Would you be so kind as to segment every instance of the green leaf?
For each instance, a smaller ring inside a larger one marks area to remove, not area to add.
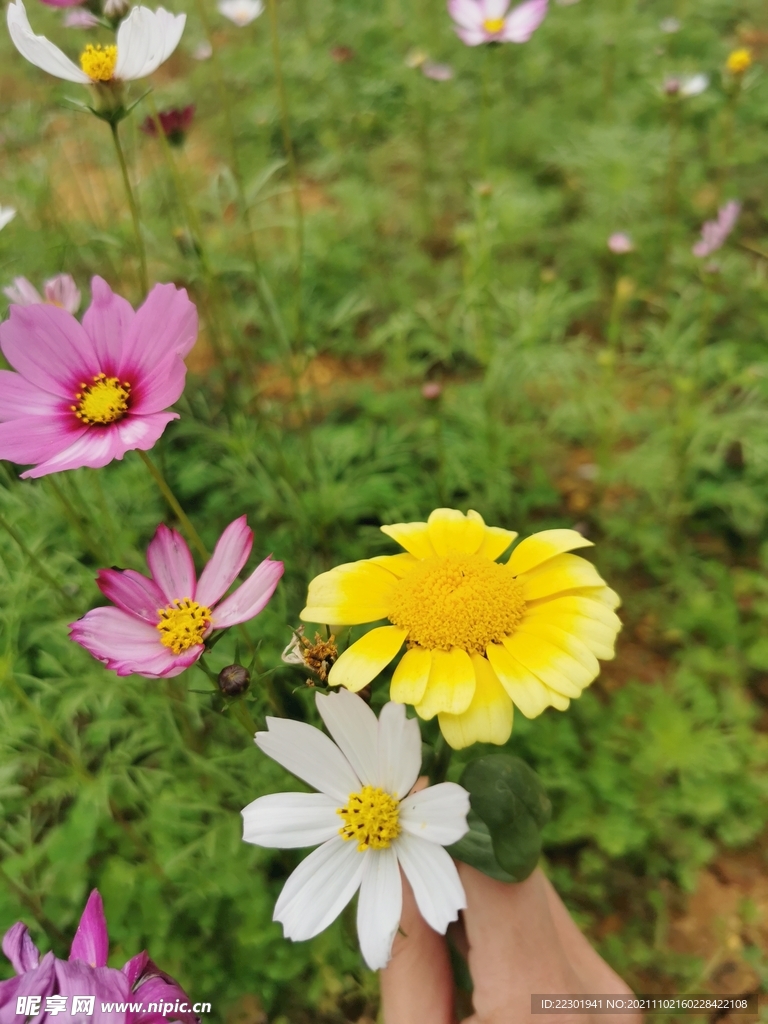
[[[468,835],[453,848],[462,847],[462,853],[456,852],[456,856],[492,877],[520,881],[528,877],[537,865],[541,849],[541,830],[550,818],[551,806],[537,774],[523,760],[504,754],[498,754],[481,758],[467,765],[461,777],[460,783],[470,793],[473,821]],[[485,830],[479,829],[478,821],[485,825]],[[489,853],[494,856],[491,864]]]

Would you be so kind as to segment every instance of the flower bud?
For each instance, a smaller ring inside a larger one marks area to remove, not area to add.
[[[228,697],[236,697],[241,695],[246,692],[250,685],[250,676],[247,670],[242,666],[237,664],[233,664],[222,669],[218,676],[218,685],[221,692]]]

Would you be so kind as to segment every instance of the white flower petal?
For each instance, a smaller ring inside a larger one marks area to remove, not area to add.
[[[459,910],[466,908],[466,897],[455,864],[443,847],[403,832],[393,844],[399,861],[412,888],[419,911],[427,923],[437,932],[444,934],[449,923],[457,919]]]
[[[342,687],[340,691],[326,695],[316,694],[316,704],[319,712],[332,737],[364,785],[380,786],[378,775],[378,726],[375,714],[363,699]]]
[[[185,25],[186,15],[174,16],[161,7],[155,12],[145,7],[136,7],[120,25],[117,34],[117,61],[114,74],[115,78],[126,81],[140,79],[152,73],[171,55],[178,45]]]
[[[350,794],[361,789],[361,784],[348,762],[336,745],[317,728],[297,721],[267,717],[268,732],[258,732],[254,739],[259,748],[293,774],[336,801],[339,808],[345,804]]]
[[[314,937],[331,924],[347,905],[361,884],[365,858],[357,849],[357,843],[336,836],[314,851],[300,863],[288,879],[275,906],[273,920],[283,923],[285,936],[294,940],[304,940]]]
[[[322,793],[277,793],[264,796],[254,801],[242,810],[244,841],[265,847],[278,848],[297,848],[317,845],[327,841],[339,833],[342,822],[337,813],[337,802]]]
[[[456,842],[464,836],[468,830],[466,818],[470,808],[469,793],[456,783],[444,782],[421,791],[405,798],[400,805],[399,821],[404,831],[428,841],[445,846]]]
[[[393,847],[380,850],[369,850],[364,858],[364,867],[358,904],[357,927],[361,951],[369,969],[376,970],[384,968],[390,959],[393,941],[399,925],[402,908],[402,885],[398,861]]]
[[[405,705],[389,701],[383,708],[380,714],[378,728],[378,752],[379,762],[378,773],[379,785],[387,792],[401,798],[410,791],[417,779],[422,762],[421,737],[418,720],[407,718]]]
[[[91,84],[90,78],[79,68],[57,47],[45,37],[36,35],[32,30],[22,0],[17,0],[9,5],[7,12],[7,24],[13,42],[17,49],[29,62],[52,75],[61,79],[81,84]]]
[[[249,24],[263,13],[264,7],[262,0],[221,0],[216,6],[221,14],[240,27]]]
[[[15,218],[17,211],[11,207],[2,207],[0,204],[0,231]]]

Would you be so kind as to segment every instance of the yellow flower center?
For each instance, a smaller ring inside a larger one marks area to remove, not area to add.
[[[112,79],[117,60],[117,45],[107,45],[107,46],[88,44],[80,57],[80,65],[84,73],[96,82],[106,82]]]
[[[392,623],[408,630],[408,644],[431,649],[461,648],[468,652],[484,652],[488,644],[498,642],[513,632],[523,614],[525,606],[521,587],[507,567],[479,555],[451,554],[425,559],[395,586],[389,619]]]
[[[497,18],[495,19],[487,19],[483,21],[483,27],[485,31],[491,34],[496,34],[501,32],[504,27],[505,22],[503,18]]]
[[[399,802],[393,797],[380,788],[365,786],[360,792],[350,794],[347,805],[337,810],[345,823],[339,832],[345,841],[353,840],[357,841],[359,851],[388,848],[400,833],[399,814]]]
[[[734,50],[727,59],[727,67],[730,72],[735,75],[740,75],[747,71],[752,64],[753,60],[750,49],[745,48]]]
[[[81,382],[81,390],[76,393],[77,404],[70,406],[77,417],[84,423],[91,425],[108,425],[121,419],[127,413],[131,387],[129,382],[120,382],[117,377],[108,377],[103,373],[94,376],[92,384]]]
[[[162,644],[171,649],[175,655],[181,654],[193,646],[202,643],[211,618],[211,609],[187,598],[173,600],[166,608],[158,609],[160,620],[155,627],[160,631]]]

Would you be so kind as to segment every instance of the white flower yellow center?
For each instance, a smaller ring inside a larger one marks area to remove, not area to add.
[[[399,814],[399,802],[393,797],[380,788],[365,786],[360,792],[350,794],[347,805],[337,810],[346,824],[338,831],[345,841],[353,840],[357,841],[359,851],[388,848],[400,833]]]
[[[88,44],[80,57],[80,65],[83,71],[87,75],[95,82],[106,82],[112,80],[117,60],[117,45],[109,45],[105,46]]]
[[[212,613],[210,608],[201,605],[189,598],[175,600],[165,608],[157,609],[160,620],[155,627],[159,630],[162,644],[172,650],[174,654],[181,654],[193,646],[203,642],[205,632],[209,625]]]
[[[497,18],[493,19],[488,19],[484,20],[483,25],[484,30],[490,34],[497,34],[501,32],[505,23],[503,18]]]
[[[450,554],[424,559],[404,578],[399,581],[394,590],[389,618],[394,625],[408,629],[408,643],[429,649],[449,649],[456,647],[472,652],[484,653],[489,643],[497,643],[512,633],[522,617],[525,605],[521,587],[508,568],[480,555]]]
[[[91,385],[81,381],[80,390],[75,395],[78,404],[70,406],[79,420],[90,425],[107,425],[122,419],[128,410],[131,385],[127,382],[121,382],[115,377],[108,377],[103,373],[94,376]]]

